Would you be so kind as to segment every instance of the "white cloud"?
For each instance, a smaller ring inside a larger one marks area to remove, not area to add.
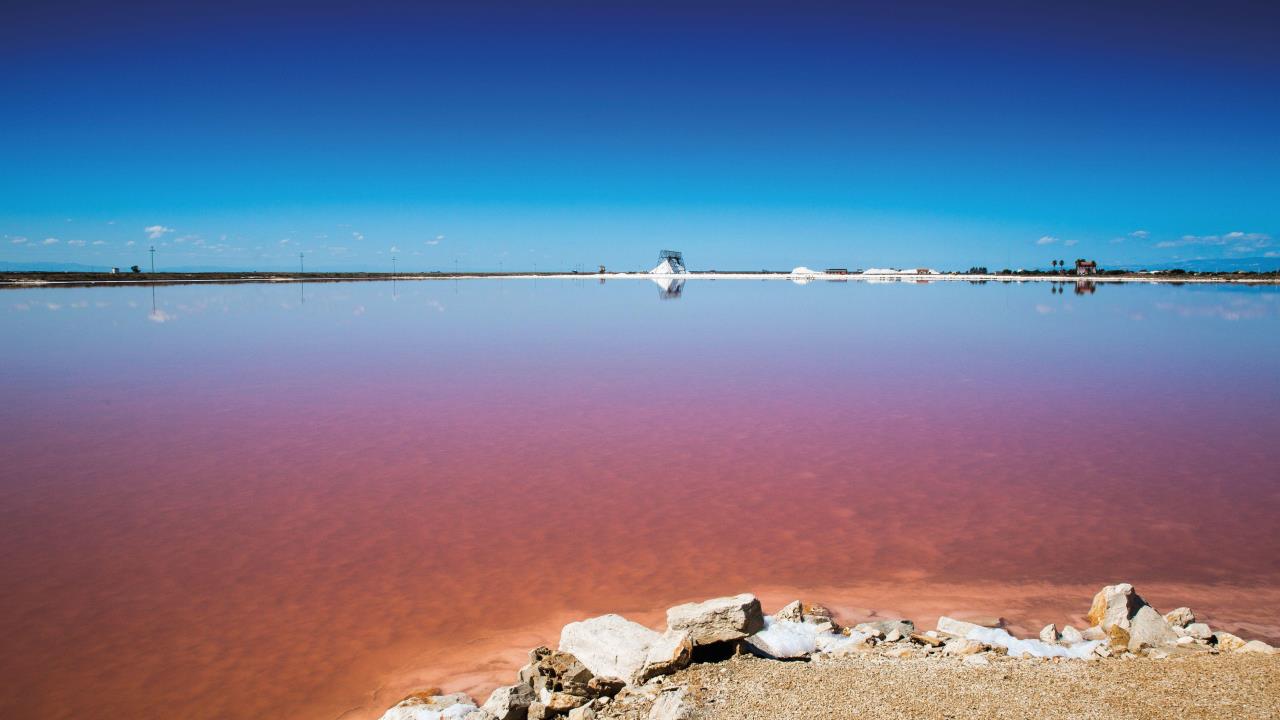
[[[23,244],[28,242],[28,238],[20,236],[16,237],[10,238],[10,243],[15,245],[19,244]]]
[[[1139,229],[1129,233],[1128,236],[1139,239],[1146,239],[1149,237],[1150,233],[1146,230]]]
[[[81,240],[70,240],[67,244],[71,246],[80,247],[85,246],[85,241]]]
[[[426,239],[425,244],[433,246],[439,244],[441,240],[440,238],[433,239],[427,240]]]
[[[174,229],[159,225],[154,225],[143,228],[148,235],[148,239],[159,239],[165,234],[174,232]]]
[[[352,237],[361,242],[364,238],[363,234],[359,232],[352,232]]]
[[[286,238],[279,240],[279,245],[286,245],[290,243],[290,239]]]
[[[1047,236],[1043,236],[1036,241],[1036,244],[1041,246],[1053,244],[1059,241],[1059,239],[1055,237],[1045,235]]]
[[[108,244],[104,241],[102,240],[96,240],[92,242],[92,245],[98,246],[99,245],[103,245]]]
[[[131,246],[135,245],[135,241],[131,240],[130,240],[126,242],[126,246]]]
[[[1115,244],[1120,244],[1126,241],[1124,237],[1116,237],[1109,242],[1114,245]]]
[[[51,237],[43,239],[42,244],[45,245],[53,245],[59,243],[59,239]]]
[[[1217,246],[1234,245],[1232,251],[1245,252],[1270,246],[1272,237],[1265,233],[1233,231],[1220,235],[1185,235],[1176,240],[1163,241],[1156,244],[1157,248],[1175,248],[1196,245]]]
[[[1078,244],[1078,240],[1070,239],[1065,241],[1063,246],[1070,247],[1074,246]]]
[[[395,252],[399,252],[399,248],[396,246],[392,246],[389,251],[395,253]]]

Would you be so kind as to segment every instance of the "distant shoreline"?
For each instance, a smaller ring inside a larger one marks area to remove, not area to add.
[[[643,272],[569,273],[558,272],[440,273],[151,273],[132,274],[57,272],[18,272],[0,273],[0,289],[10,289],[57,286],[129,286],[167,284],[230,284],[253,283],[395,281],[541,279],[590,280],[788,280],[799,283],[818,282],[853,282],[922,284],[943,281],[980,283],[991,282],[1118,283],[1219,284],[1280,284],[1280,272],[1197,273],[1169,271],[1080,276],[1049,273],[979,274],[950,273],[928,274],[897,274],[754,272],[713,272],[680,274],[658,274]]]

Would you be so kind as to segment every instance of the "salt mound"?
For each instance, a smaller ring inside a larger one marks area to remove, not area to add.
[[[819,272],[804,266],[798,266],[792,270],[790,274],[794,276],[797,275],[819,275]]]
[[[673,264],[670,259],[665,259],[651,270],[650,274],[666,275],[677,274],[688,274],[688,271],[682,267],[678,267]]]

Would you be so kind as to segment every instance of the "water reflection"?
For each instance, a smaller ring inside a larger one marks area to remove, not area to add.
[[[652,278],[652,280],[658,287],[658,295],[661,300],[681,299],[685,283],[685,279],[673,278]]]

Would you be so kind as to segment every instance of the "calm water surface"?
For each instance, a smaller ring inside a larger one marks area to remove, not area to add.
[[[424,684],[482,692],[513,674],[526,647],[553,640],[565,620],[615,610],[655,624],[669,603],[753,589],[772,607],[800,595],[834,605],[843,616],[969,612],[1007,616],[1016,629],[1079,620],[1097,586],[1128,579],[1162,609],[1187,602],[1217,625],[1280,641],[1280,294],[1275,287],[1110,286],[1055,293],[1048,284],[893,284],[691,281],[672,299],[649,282],[548,280],[143,287],[0,290],[0,638],[0,717],[374,718],[405,691]]]

